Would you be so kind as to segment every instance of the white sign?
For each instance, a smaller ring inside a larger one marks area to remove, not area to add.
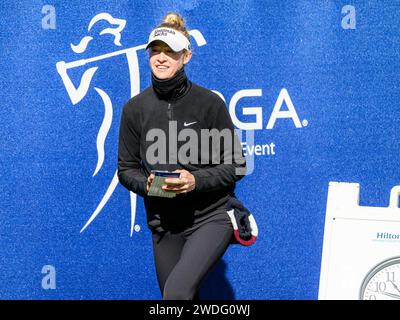
[[[390,196],[390,202],[388,207],[372,207],[359,205],[360,186],[356,183],[350,183],[330,182],[329,185],[325,224],[319,292],[319,299],[332,300],[345,300],[366,299],[371,300],[394,299],[400,299],[400,211],[399,204],[400,186],[393,187]]]

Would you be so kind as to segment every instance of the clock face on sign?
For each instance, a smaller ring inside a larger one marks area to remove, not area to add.
[[[360,293],[360,300],[400,300],[400,257],[395,257],[387,260],[383,261],[376,266],[368,272],[361,286]]]

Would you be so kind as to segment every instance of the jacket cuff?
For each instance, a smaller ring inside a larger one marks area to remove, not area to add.
[[[204,183],[203,181],[204,177],[202,175],[200,170],[196,171],[191,172],[191,173],[195,178],[195,187],[193,191],[195,192],[199,192],[203,191],[204,187]]]

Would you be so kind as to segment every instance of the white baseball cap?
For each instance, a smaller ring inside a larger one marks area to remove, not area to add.
[[[190,43],[188,39],[180,32],[171,28],[164,27],[160,27],[153,30],[150,35],[146,46],[146,50],[154,41],[161,41],[167,44],[173,51],[178,52],[184,49],[190,50]]]

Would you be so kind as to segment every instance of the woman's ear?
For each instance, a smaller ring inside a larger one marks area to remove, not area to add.
[[[187,64],[191,59],[192,55],[192,51],[185,51],[184,54],[184,59],[183,64]]]

